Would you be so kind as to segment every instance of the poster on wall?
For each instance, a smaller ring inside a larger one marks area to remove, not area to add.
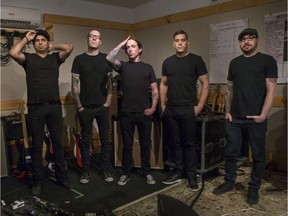
[[[277,61],[278,71],[278,78],[277,82],[280,83],[287,83],[287,12],[282,12],[284,13],[280,13],[270,14],[265,16],[265,26],[264,41],[264,45],[265,53],[272,55]]]
[[[210,83],[227,83],[227,78],[228,70],[230,61],[234,58],[242,54],[241,50],[239,48],[238,35],[243,29],[248,27],[248,19],[243,19],[216,24],[210,25]]]

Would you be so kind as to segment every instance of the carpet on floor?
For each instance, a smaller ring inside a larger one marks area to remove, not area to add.
[[[254,205],[250,205],[246,203],[248,182],[250,178],[251,167],[240,167],[237,172],[237,178],[234,190],[219,196],[214,195],[212,192],[219,184],[223,183],[224,169],[220,169],[219,175],[215,177],[204,178],[202,185],[202,190],[193,193],[188,187],[186,179],[179,183],[175,184],[153,193],[127,204],[113,210],[113,213],[117,216],[158,216],[158,199],[160,193],[174,198],[177,200],[182,202],[195,211],[197,214],[205,216],[221,216],[225,215],[250,216],[278,216],[287,214],[287,174],[279,173],[272,170],[266,170],[263,178],[261,190],[259,192],[260,200],[258,204]],[[167,216],[175,216],[172,212],[171,214],[164,214]],[[178,208],[179,215],[183,209]]]

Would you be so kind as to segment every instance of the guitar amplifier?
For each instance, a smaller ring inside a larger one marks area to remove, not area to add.
[[[151,168],[156,169],[163,169],[164,165],[163,166],[162,149],[162,127],[160,119],[159,119],[154,118],[152,123],[151,136],[150,159]],[[118,167],[122,166],[122,151],[123,145],[121,133],[119,117],[117,115],[113,115],[112,118],[113,131],[112,129],[113,137],[113,150],[114,154],[113,159],[114,166]],[[140,147],[137,128],[136,126],[134,137],[133,152],[133,156],[132,167],[140,168],[141,166]]]
[[[18,140],[23,138],[23,133],[22,126],[21,115],[20,113],[12,112],[11,114],[7,116],[1,117],[2,119],[5,123],[5,130],[6,140],[9,141],[14,140]]]
[[[23,130],[22,125],[21,114],[16,112],[12,112],[10,115],[1,117],[1,120],[5,122],[4,126],[6,138],[6,141],[17,140],[23,139]],[[29,136],[30,134],[27,114],[25,114],[27,134]]]
[[[4,125],[5,123],[1,120],[1,151],[1,177],[4,177],[9,175],[9,162],[7,148],[6,138],[4,130]]]
[[[226,136],[224,124],[224,115],[205,115],[207,116],[197,118],[196,131],[196,142],[198,150],[198,172],[203,174],[216,168],[224,164],[225,149],[226,143]]]

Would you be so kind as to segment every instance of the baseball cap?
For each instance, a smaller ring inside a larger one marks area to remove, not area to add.
[[[34,41],[35,39],[38,35],[41,35],[45,37],[49,42],[50,40],[50,36],[48,32],[44,30],[40,29],[36,29],[35,32],[36,30],[36,36],[35,34]]]
[[[245,29],[239,34],[238,38],[239,42],[241,40],[243,36],[248,35],[252,35],[256,37],[257,39],[258,37],[258,33],[256,29],[251,28],[247,28]]]

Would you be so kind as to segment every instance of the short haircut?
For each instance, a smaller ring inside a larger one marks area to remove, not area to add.
[[[176,35],[183,34],[185,35],[187,40],[188,40],[188,34],[183,30],[178,30],[174,33],[173,38],[174,39]]]
[[[87,34],[87,40],[89,38],[89,34],[90,35],[92,31],[98,31],[100,35],[100,41],[102,38],[100,31],[96,29],[91,29]]]

